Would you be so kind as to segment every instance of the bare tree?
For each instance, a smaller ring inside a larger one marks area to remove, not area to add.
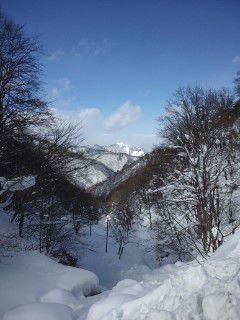
[[[234,81],[235,85],[235,90],[238,97],[239,99],[240,97],[240,71],[238,72],[237,73],[236,77]]]
[[[226,91],[213,91],[209,90],[205,91],[200,88],[181,89],[176,93],[175,100],[170,102],[164,121],[164,136],[179,153],[175,165],[175,169],[165,182],[165,186],[162,189],[162,194],[170,209],[170,213],[169,219],[175,227],[175,234],[185,237],[185,242],[189,248],[189,252],[194,249],[205,255],[211,251],[215,251],[222,243],[223,239],[228,233],[224,233],[224,227],[229,219],[229,199],[231,198],[232,180],[228,179],[228,173],[231,169],[229,162],[231,155],[231,150],[227,147],[228,145],[231,133],[227,127],[221,126],[221,118],[225,117],[226,113],[230,112],[234,105],[233,97],[229,95]],[[232,227],[231,232],[234,232],[237,222]],[[229,188],[225,187],[228,183]]]
[[[135,214],[132,204],[132,200],[133,200],[130,195],[128,198],[122,199],[117,203],[112,203],[111,213],[110,218],[111,216],[110,225],[111,231],[115,239],[119,246],[118,250],[118,254],[119,258],[120,259],[123,253],[123,251],[126,245],[130,240],[131,238],[131,234],[133,231],[133,226],[134,222]]]
[[[0,132],[1,164],[8,159],[4,155],[6,149],[15,154],[17,151],[14,147],[10,149],[13,140],[20,140],[24,136],[26,129],[31,126],[35,127],[44,123],[49,116],[47,105],[40,97],[40,65],[38,61],[38,56],[40,51],[40,47],[37,39],[32,37],[25,36],[23,27],[15,23],[9,19],[0,11]]]

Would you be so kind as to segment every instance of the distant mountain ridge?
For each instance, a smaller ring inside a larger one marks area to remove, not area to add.
[[[137,147],[131,147],[128,145],[122,142],[118,142],[109,146],[105,147],[105,149],[111,152],[118,153],[125,153],[131,156],[140,157],[145,155],[145,153],[141,148]]]
[[[117,143],[107,146],[103,146],[96,144],[92,146],[86,146],[82,149],[88,152],[99,153],[104,153],[108,152],[113,153],[120,153],[130,155],[128,156],[139,157],[144,156],[145,154],[144,150],[139,147],[132,147],[122,142],[117,142]]]
[[[145,152],[140,148],[136,147],[132,147],[122,142],[120,142],[107,146],[101,146],[96,144],[92,146],[84,146],[80,148],[82,152],[84,152],[86,159],[90,160],[90,164],[86,169],[84,175],[75,173],[73,178],[74,178],[75,183],[86,189],[88,189],[101,182],[105,181],[114,176],[121,171],[126,167],[130,166],[136,162],[144,156]]]

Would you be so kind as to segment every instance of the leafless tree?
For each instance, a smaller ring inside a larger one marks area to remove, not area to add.
[[[33,37],[27,37],[24,33],[23,27],[15,23],[9,19],[0,11],[0,142],[1,158],[2,162],[7,161],[7,157],[3,157],[6,148],[10,151],[9,145],[15,139],[20,140],[24,134],[26,129],[32,126],[35,127],[44,123],[49,116],[47,105],[41,98],[40,89],[40,73],[41,69],[38,58],[40,51],[39,41]],[[11,151],[15,153],[18,151],[12,148]]]
[[[134,219],[135,217],[135,213],[133,208],[132,203],[133,198],[130,196],[128,198],[122,199],[117,203],[112,203],[111,213],[110,218],[111,216],[110,225],[111,231],[115,239],[119,246],[118,250],[118,254],[119,258],[120,259],[123,253],[123,251],[126,245],[131,239],[131,234],[133,231],[133,225],[135,221]]]
[[[236,77],[234,81],[235,85],[235,90],[238,97],[240,100],[240,71],[238,72],[237,73]]]
[[[228,146],[231,133],[228,128],[221,125],[221,118],[226,116],[226,113],[230,112],[234,105],[233,97],[225,91],[218,91],[204,90],[200,88],[179,89],[174,100],[170,102],[164,120],[164,136],[171,145],[178,150],[178,156],[176,160],[175,170],[169,176],[165,185],[162,189],[162,194],[169,207],[171,212],[170,219],[176,230],[175,234],[180,234],[185,238],[185,242],[189,247],[189,252],[194,249],[205,255],[211,251],[215,251],[222,243],[223,239],[226,235],[223,230],[225,225],[229,218],[229,200],[232,195],[233,180],[228,179],[228,172],[232,170],[229,161],[231,155],[231,151]],[[233,232],[237,223],[230,230]],[[189,246],[189,239],[191,243]]]

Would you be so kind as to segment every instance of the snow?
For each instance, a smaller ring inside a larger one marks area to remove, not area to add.
[[[106,147],[105,146],[106,150],[117,153],[124,153],[132,156],[139,157],[146,155],[145,154],[145,153],[141,148],[137,147],[131,147],[127,144],[123,142],[118,142],[114,144]]]
[[[50,303],[33,303],[31,304],[23,305],[16,308],[8,312],[4,315],[3,320],[74,320],[73,314],[71,308],[68,307],[62,304]]]
[[[99,285],[97,276],[92,272],[81,269],[64,266],[37,252],[11,252],[10,256],[1,257],[0,266],[1,281],[0,290],[0,317],[5,320],[126,320],[236,320],[240,318],[240,230],[229,237],[219,249],[206,260],[198,258],[198,261],[186,262],[165,265],[155,269],[151,269],[144,263],[143,255],[144,251],[138,243],[130,243],[123,255],[121,260],[117,259],[117,249],[112,238],[109,239],[109,253],[104,253],[106,219],[103,218],[98,226],[92,226],[92,236],[85,236],[85,241],[92,246],[88,252],[87,247],[82,253],[81,265],[97,272],[106,291],[93,296],[88,295],[99,292]],[[1,228],[8,232],[7,216],[1,213]],[[143,230],[139,230],[143,241],[147,239],[147,235],[143,235]]]
[[[49,302],[63,302],[68,305],[74,304],[76,302],[75,298],[86,296],[99,291],[99,282],[97,276],[91,272],[81,269],[64,266],[60,264],[40,253],[34,251],[32,252],[22,252],[16,253],[11,257],[6,257],[1,259],[0,268],[1,279],[0,294],[0,315],[12,308],[21,304],[27,304],[38,301]]]
[[[110,293],[110,296],[112,296],[116,294],[128,294],[137,296],[143,292],[143,288],[142,285],[135,280],[129,279],[125,279],[121,281],[117,283],[118,284],[114,287],[113,288]]]
[[[128,166],[138,161],[140,157],[144,157],[145,152],[140,148],[131,147],[124,143],[121,142],[107,146],[103,146],[95,145],[93,147],[87,146],[79,148],[84,154],[86,159],[91,161],[90,162],[85,169],[84,167],[84,172],[81,170],[74,172],[71,177],[76,184],[80,186],[85,188],[89,188],[95,185],[104,181],[108,181],[110,177],[111,178],[117,173],[121,172],[125,166]],[[82,164],[79,165],[78,161],[76,161],[76,167],[82,167]]]
[[[103,290],[109,289],[116,285],[117,282],[126,278],[132,277],[132,273],[128,273],[131,268],[137,267],[137,272],[139,272],[140,266],[145,270],[150,270],[146,265],[153,267],[152,262],[156,263],[152,253],[147,250],[149,245],[153,242],[150,237],[148,230],[145,226],[138,226],[134,232],[134,236],[126,246],[120,260],[118,257],[118,245],[113,237],[111,226],[111,217],[108,215],[100,219],[98,224],[92,226],[91,237],[87,226],[82,230],[81,239],[86,245],[82,247],[79,253],[79,266],[96,273],[100,281],[101,287]],[[107,218],[110,223],[108,245],[108,253],[105,252],[107,222]]]
[[[216,320],[239,319],[240,315],[240,288],[239,284],[240,270],[240,231],[234,235],[214,254],[207,261],[201,261],[201,264],[195,261],[188,263],[177,263],[173,265],[167,265],[155,270],[151,270],[143,269],[138,276],[142,281],[125,280],[120,282],[109,292],[107,297],[105,297],[91,306],[88,315],[87,320],[130,320],[168,319],[177,320],[193,319],[206,320]],[[137,272],[136,266],[132,273],[133,277]]]
[[[39,302],[54,303],[58,303],[67,305],[73,308],[76,304],[77,306],[77,300],[75,296],[69,291],[64,289],[60,289],[56,288],[57,289],[53,289],[45,293],[38,298]]]
[[[116,308],[120,307],[121,305],[130,301],[135,298],[134,297],[134,296],[126,294],[120,294],[116,295],[112,295],[107,298],[104,298],[95,303],[90,309],[89,314],[88,312],[87,320],[98,320],[103,319],[109,314],[113,314]]]

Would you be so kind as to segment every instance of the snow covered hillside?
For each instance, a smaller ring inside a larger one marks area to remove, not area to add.
[[[92,147],[82,147],[81,149],[84,153],[86,158],[90,160],[90,163],[87,167],[84,173],[80,172],[74,172],[74,181],[79,185],[85,188],[89,188],[114,176],[118,172],[122,171],[124,167],[132,164],[139,160],[139,158],[144,156],[145,152],[139,148],[133,148],[121,142],[108,146],[103,146],[95,145]]]
[[[147,164],[147,160],[144,158],[140,158],[139,160],[126,167],[125,170],[118,172],[108,180],[101,183],[93,187],[94,193],[97,196],[106,196],[113,190],[126,181],[130,177],[136,174],[142,168]]]

